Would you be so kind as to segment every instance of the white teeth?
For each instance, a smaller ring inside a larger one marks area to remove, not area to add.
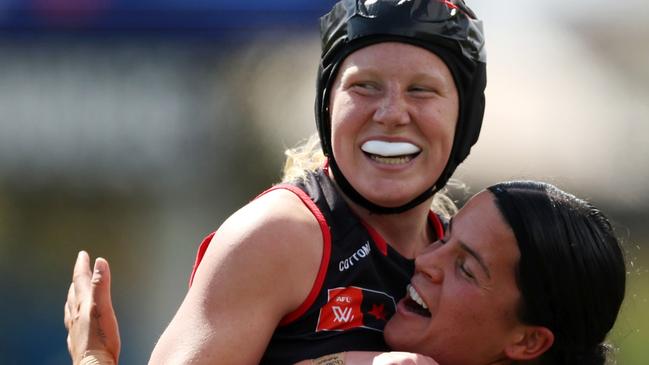
[[[389,142],[377,140],[371,140],[364,143],[361,147],[362,150],[367,153],[384,157],[389,157],[411,155],[419,152],[422,150],[419,147],[411,143],[405,142]]]
[[[407,291],[411,299],[421,306],[425,309],[428,309],[427,305],[425,304],[423,300],[417,292],[412,285],[409,284],[407,287]]]
[[[371,159],[380,163],[394,165],[405,163],[413,159],[409,156],[395,157],[383,157],[375,155],[370,155]]]

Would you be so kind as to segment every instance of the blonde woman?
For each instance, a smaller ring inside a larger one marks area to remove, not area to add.
[[[394,313],[414,270],[414,257],[444,235],[444,216],[431,207],[436,196],[477,140],[483,118],[486,71],[482,24],[462,0],[397,1],[393,0],[341,0],[321,20],[322,50],[317,83],[316,120],[322,153],[326,160],[302,169],[301,177],[273,187],[229,217],[199,248],[190,290],[154,349],[150,363],[288,364],[340,351],[388,351],[382,328]],[[81,354],[90,348],[81,346],[73,350]],[[74,329],[74,321],[67,320],[68,327]],[[68,318],[75,317],[73,305]]]

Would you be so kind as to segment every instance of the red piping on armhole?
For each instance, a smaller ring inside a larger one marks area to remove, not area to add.
[[[189,281],[189,286],[191,287],[197,269],[204,256],[207,249],[216,232],[213,232],[204,238],[198,249],[194,265],[193,266]]]
[[[387,255],[387,243],[384,239],[374,228],[360,218],[360,221],[366,229],[375,243],[379,250],[384,256]],[[432,211],[429,211],[429,219],[432,224],[438,240],[444,236],[444,230],[443,225],[438,215]]]
[[[444,237],[444,230],[443,225],[439,217],[435,212],[431,211],[429,211],[429,219],[433,225],[433,227],[437,236],[437,239],[440,239]]]
[[[295,186],[282,184],[273,187],[260,194],[258,197],[274,190],[284,189],[296,194],[312,213],[318,222],[322,233],[323,243],[323,253],[320,265],[316,279],[307,297],[301,305],[295,310],[284,317],[279,324],[281,326],[289,324],[302,316],[315,301],[323,285],[326,275],[331,253],[331,235],[329,227],[324,216],[318,207],[304,191]]]
[[[257,198],[273,190],[284,189],[296,194],[312,213],[319,223],[323,238],[323,253],[319,269],[318,274],[312,288],[304,302],[295,310],[287,315],[281,320],[280,325],[286,325],[294,321],[304,314],[307,310],[314,302],[323,285],[326,275],[331,253],[331,234],[328,225],[324,216],[317,206],[305,192],[295,186],[289,185],[276,185],[258,195]],[[189,281],[189,286],[191,286],[197,269],[204,256],[207,249],[216,232],[212,232],[202,242],[199,247]]]
[[[359,219],[362,224],[366,229],[379,250],[384,256],[387,256],[387,243],[383,237],[371,226],[363,220],[359,218]]]

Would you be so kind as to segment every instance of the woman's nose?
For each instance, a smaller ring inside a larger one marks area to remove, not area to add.
[[[444,280],[444,273],[442,269],[438,267],[432,267],[427,270],[426,273],[432,282],[436,284],[441,284]]]
[[[396,90],[388,90],[380,101],[374,114],[374,120],[377,122],[389,127],[404,125],[410,122],[410,116],[407,103],[400,91]]]
[[[444,278],[443,261],[441,256],[439,252],[435,252],[440,249],[438,248],[434,250],[428,249],[424,251],[417,256],[415,260],[415,270],[423,274],[429,278],[433,283],[440,284],[443,282]]]

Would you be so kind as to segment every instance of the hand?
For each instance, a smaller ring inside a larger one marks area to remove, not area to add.
[[[387,352],[374,357],[371,365],[438,365],[438,363],[431,358],[423,355],[413,353],[403,352]]]
[[[387,352],[383,353],[375,352],[352,351],[344,353],[344,364],[349,365],[432,365],[439,365],[436,361],[429,357],[415,353],[403,352]],[[311,363],[318,364],[318,359],[323,359],[327,360],[330,357],[341,356],[342,353],[326,356],[315,360]],[[332,364],[336,364],[336,362],[329,362]],[[324,362],[322,364],[328,364],[330,363]],[[295,365],[303,365],[299,363]]]
[[[106,355],[113,359],[116,365],[120,351],[120,340],[117,321],[112,305],[110,289],[110,269],[107,261],[102,258],[96,258],[94,266],[94,271],[90,272],[90,258],[84,250],[78,254],[73,273],[73,280],[68,293],[67,301],[64,307],[64,322],[68,332],[67,343],[70,354],[75,365],[79,364],[86,353],[90,351]]]

